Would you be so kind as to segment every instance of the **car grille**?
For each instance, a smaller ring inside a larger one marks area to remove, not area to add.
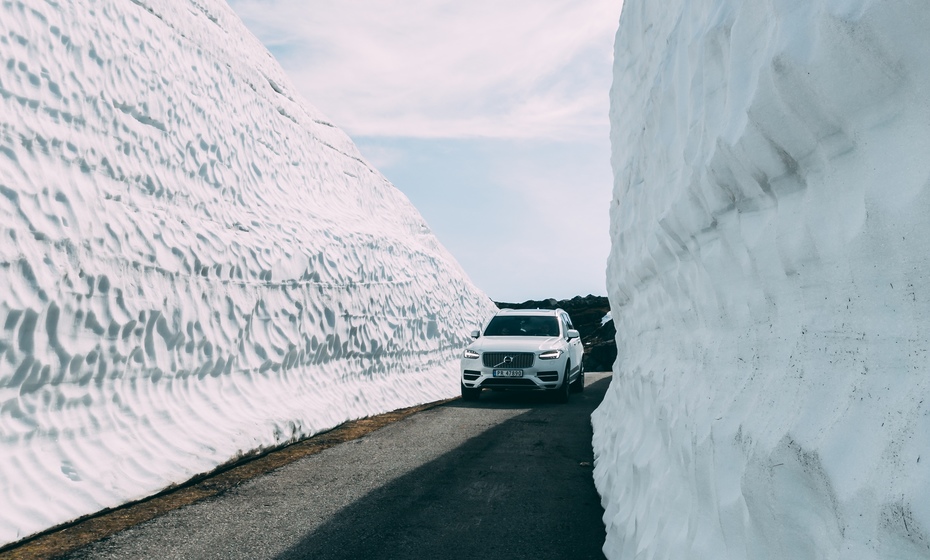
[[[558,371],[544,371],[537,373],[537,377],[540,381],[545,382],[554,382],[558,381]]]
[[[483,353],[483,363],[485,367],[518,368],[528,368],[533,365],[535,355],[532,353],[517,353],[495,352]],[[504,363],[507,357],[511,358],[510,363]]]
[[[468,370],[463,370],[463,376],[465,380],[472,381],[476,380],[480,375],[480,371]]]

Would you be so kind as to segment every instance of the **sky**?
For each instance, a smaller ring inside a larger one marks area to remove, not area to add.
[[[613,43],[622,4],[621,0],[473,0],[466,2],[447,0],[344,0],[228,0],[231,6],[278,60],[307,101],[321,110],[355,141],[364,157],[412,201],[438,238],[476,284],[496,302],[606,294],[605,271],[609,249],[608,216],[612,188],[608,112]]]

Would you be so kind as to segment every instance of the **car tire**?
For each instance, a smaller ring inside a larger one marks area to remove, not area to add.
[[[555,398],[556,402],[562,404],[567,403],[569,399],[570,389],[570,372],[571,370],[570,363],[567,362],[562,383],[556,391]]]
[[[479,399],[482,388],[470,388],[463,385],[465,384],[461,384],[461,396],[463,400],[468,401],[476,401]]]
[[[582,363],[577,379],[571,383],[571,391],[575,393],[580,393],[584,391],[584,381],[585,377],[583,364]]]

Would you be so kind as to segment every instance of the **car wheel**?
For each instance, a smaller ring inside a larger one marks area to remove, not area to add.
[[[479,399],[482,388],[470,388],[463,385],[465,384],[461,384],[461,395],[463,400],[468,401],[475,401]]]
[[[567,362],[562,383],[558,389],[555,398],[557,403],[567,403],[569,399],[570,387],[570,363]]]
[[[571,385],[572,392],[576,393],[580,393],[584,391],[584,368],[582,363],[582,365],[577,378]]]

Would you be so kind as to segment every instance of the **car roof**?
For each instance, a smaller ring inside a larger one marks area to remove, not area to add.
[[[537,316],[557,316],[564,310],[558,309],[553,310],[549,309],[501,309],[496,315],[514,315]]]

